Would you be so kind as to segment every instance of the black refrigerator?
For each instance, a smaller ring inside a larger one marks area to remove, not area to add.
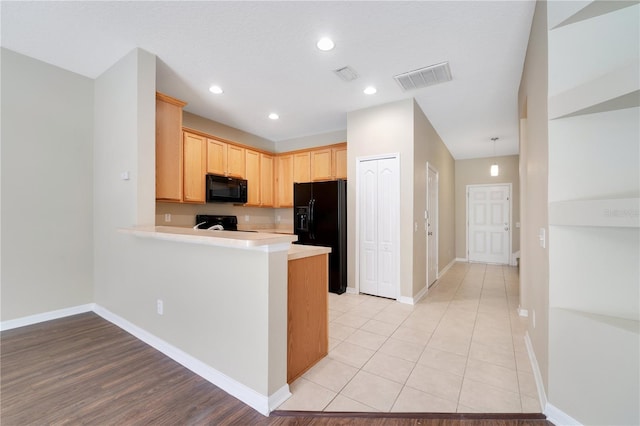
[[[346,291],[347,283],[347,229],[346,198],[347,184],[345,180],[306,183],[294,183],[294,231],[298,238],[297,244],[331,247],[332,251],[329,255],[329,291],[340,295]]]

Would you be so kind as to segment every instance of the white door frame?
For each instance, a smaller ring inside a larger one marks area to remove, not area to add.
[[[361,163],[367,161],[386,159],[394,159],[397,165],[398,174],[397,202],[395,205],[397,212],[396,216],[397,220],[395,227],[395,231],[398,238],[398,244],[396,244],[396,280],[397,284],[396,293],[396,300],[399,300],[401,296],[400,287],[400,206],[401,172],[400,153],[394,153],[356,157],[356,177],[360,176]],[[356,182],[355,221],[355,234],[356,238],[355,245],[355,289],[356,295],[360,293],[360,240],[360,202],[361,194],[360,181],[359,178]]]
[[[426,164],[427,175],[426,178],[426,204],[428,204],[430,198],[429,187],[429,169],[435,174],[436,193],[435,220],[435,224],[433,237],[435,240],[436,251],[435,249],[435,258],[436,280],[439,278],[439,255],[438,257],[439,249],[439,204],[438,200],[439,190],[439,172],[433,165],[428,162]],[[425,234],[427,247],[426,248],[427,259],[426,266],[426,287],[429,288],[429,252],[428,233],[426,236]],[[425,217],[425,232],[428,232],[427,225],[427,217]],[[429,211],[430,218],[433,211]]]
[[[507,239],[508,262],[505,265],[511,265],[512,249],[512,226],[513,222],[512,218],[513,212],[513,198],[512,183],[496,183],[494,184],[472,184],[466,185],[465,199],[466,225],[466,243],[467,261],[470,262],[469,257],[469,197],[468,199],[469,189],[472,187],[506,186],[508,186],[509,192],[509,227]]]

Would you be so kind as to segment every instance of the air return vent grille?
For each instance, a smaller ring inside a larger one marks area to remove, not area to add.
[[[448,81],[452,79],[451,73],[448,62],[444,62],[439,64],[434,65],[394,76],[394,78],[402,88],[404,91],[413,90]]]
[[[334,73],[343,80],[348,82],[354,80],[358,78],[358,74],[353,69],[348,66],[347,66],[334,70]]]

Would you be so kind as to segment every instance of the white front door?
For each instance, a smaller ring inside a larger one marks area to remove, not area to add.
[[[399,173],[398,158],[394,157],[359,161],[358,186],[359,234],[359,291],[365,293],[385,297],[396,298],[398,293],[399,244]]]
[[[488,263],[510,264],[510,183],[500,185],[468,185],[467,190],[468,248],[468,261]]]
[[[428,166],[427,199],[427,210],[426,214],[427,226],[427,286],[431,286],[436,281],[438,273],[438,201],[438,173],[430,166]]]

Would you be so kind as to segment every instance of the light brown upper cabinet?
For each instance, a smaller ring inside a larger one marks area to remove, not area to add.
[[[227,153],[227,175],[230,176],[240,178],[245,178],[246,174],[245,153],[245,148],[244,148],[230,144],[228,144]]]
[[[324,181],[333,179],[332,164],[332,151],[331,147],[326,149],[316,150],[310,152],[311,157],[310,160],[311,165],[310,172],[312,181]]]
[[[310,150],[310,181],[321,181],[341,179],[346,179],[347,175],[347,149],[346,144],[341,144],[318,149]]]
[[[227,143],[213,139],[207,139],[207,173],[221,175],[226,175],[227,170]]]
[[[278,155],[276,158],[276,179],[275,186],[276,192],[275,207],[293,207],[293,154],[289,154],[287,155]]]
[[[347,148],[346,144],[343,146],[332,148],[333,179],[347,179]]]
[[[207,165],[206,167],[207,173],[240,178],[245,178],[245,172],[246,168],[245,159],[245,148],[244,148],[215,139],[207,138]]]
[[[260,206],[265,207],[274,207],[274,157],[263,153],[260,153]]]
[[[182,201],[183,177],[182,109],[186,103],[166,95],[156,92],[156,199],[162,201],[173,201],[178,202]]]
[[[309,151],[305,151],[303,152],[298,152],[293,154],[293,181],[301,183],[304,182],[311,182],[311,175],[310,171],[311,167],[311,156]]]
[[[248,188],[247,192],[247,201],[246,205],[251,206],[260,206],[260,191],[261,187],[260,170],[260,153],[252,150],[246,149],[245,152],[245,168],[247,184]]]
[[[206,138],[199,135],[190,133],[185,131],[183,134],[183,165],[184,169],[183,188],[183,201],[191,203],[205,203],[206,145]]]

